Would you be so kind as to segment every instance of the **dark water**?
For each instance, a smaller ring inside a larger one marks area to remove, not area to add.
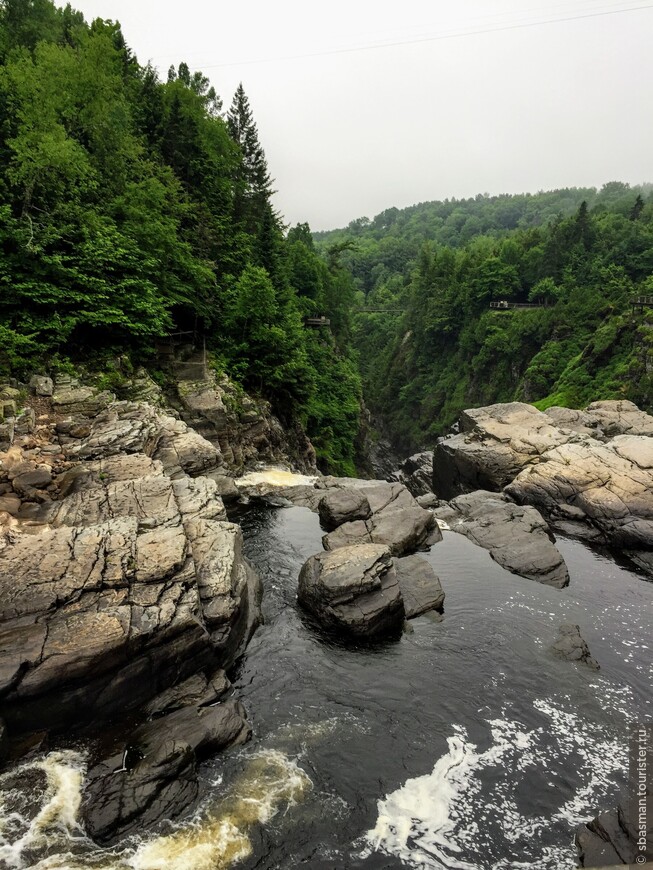
[[[202,769],[206,801],[197,818],[163,837],[124,842],[110,853],[92,847],[74,821],[83,773],[83,755],[51,756],[28,775],[46,777],[49,785],[25,821],[12,822],[29,847],[20,843],[0,815],[0,867],[141,870],[215,870],[236,865],[244,870],[439,868],[491,870],[526,867],[548,870],[575,866],[573,835],[576,825],[615,803],[626,784],[628,725],[651,719],[653,584],[575,541],[558,541],[570,569],[571,585],[561,592],[509,574],[463,537],[450,532],[426,556],[440,577],[446,593],[444,617],[418,617],[398,642],[368,647],[340,644],[322,633],[296,606],[297,575],[305,559],[322,548],[317,516],[303,508],[273,509],[260,504],[240,515],[248,555],[263,577],[266,625],[259,629],[232,679],[253,723],[255,737],[245,748],[219,757]],[[601,668],[598,673],[554,658],[549,651],[561,622],[577,622]],[[0,788],[20,794],[22,770],[17,781],[2,780]],[[32,821],[40,806],[41,821]]]
[[[310,797],[263,830],[254,855],[243,867],[278,868],[301,866],[320,868],[466,867],[575,866],[574,825],[613,805],[626,781],[627,728],[633,721],[651,718],[653,585],[571,540],[558,541],[572,574],[569,589],[559,591],[507,573],[464,537],[448,532],[426,557],[440,576],[447,596],[443,621],[426,616],[411,622],[414,631],[395,643],[370,649],[335,644],[298,612],[295,599],[297,574],[306,557],[322,548],[317,516],[302,508],[275,510],[259,507],[241,517],[247,554],[264,578],[266,625],[256,634],[235,683],[251,714],[258,744],[277,748],[297,759],[314,784]],[[555,658],[547,651],[564,621],[577,622],[602,670],[598,673]],[[364,835],[377,826],[379,802],[420,776],[380,810],[387,819],[369,839]]]

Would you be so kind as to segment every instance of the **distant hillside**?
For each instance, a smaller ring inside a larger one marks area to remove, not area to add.
[[[404,210],[389,209],[371,221],[359,219],[343,230],[316,234],[317,246],[338,254],[353,275],[358,294],[353,336],[364,384],[365,400],[402,452],[429,444],[449,427],[463,407],[520,399],[546,406],[555,403],[574,407],[600,398],[630,398],[647,408],[653,404],[653,310],[632,315],[630,299],[639,294],[653,295],[653,187],[610,182],[601,189],[571,189],[531,195],[488,197],[418,205]],[[534,307],[497,310],[491,302],[516,302]]]

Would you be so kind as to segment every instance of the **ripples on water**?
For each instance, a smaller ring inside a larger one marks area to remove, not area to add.
[[[464,538],[448,531],[427,557],[441,578],[446,594],[444,619],[425,615],[396,643],[369,648],[333,641],[295,608],[296,578],[305,559],[322,548],[317,516],[302,508],[272,509],[260,505],[241,515],[247,553],[264,578],[266,624],[257,632],[233,680],[254,725],[255,738],[245,749],[218,757],[203,767],[205,802],[194,820],[147,839],[126,841],[115,852],[99,851],[85,840],[76,820],[84,762],[80,753],[55,753],[1,777],[0,867],[137,870],[216,870],[236,864],[242,870],[310,867],[314,870],[421,868],[504,870],[528,866],[548,870],[575,866],[574,826],[615,803],[625,783],[627,728],[633,721],[651,718],[653,585],[575,541],[558,541],[572,574],[570,587],[559,591],[509,574]],[[553,658],[548,649],[564,621],[577,622],[602,670],[598,673]]]

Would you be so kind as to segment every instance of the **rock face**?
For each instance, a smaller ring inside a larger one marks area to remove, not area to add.
[[[412,555],[394,560],[395,567],[404,604],[406,618],[410,619],[432,610],[442,611],[445,596],[440,581],[430,564],[417,555]]]
[[[499,405],[464,412],[461,419],[462,433],[437,445],[434,460],[434,488],[439,496],[447,498],[481,488],[494,491],[502,490],[520,505],[533,505],[560,531],[603,543],[618,549],[649,573],[653,573],[653,419],[628,401],[605,401],[592,404],[583,411],[554,408],[544,414],[529,406],[518,403]]]
[[[422,451],[411,456],[403,462],[393,476],[396,480],[404,485],[415,498],[433,494],[433,465],[434,455],[432,451]]]
[[[227,522],[214,480],[204,477],[189,478],[218,461],[219,453],[184,424],[146,405],[119,402],[90,421],[83,438],[61,433],[57,450],[68,459],[69,469],[56,480],[61,499],[23,502],[17,516],[29,518],[29,524],[7,529],[1,539],[0,602],[0,693],[4,718],[11,733],[38,729],[57,730],[81,723],[86,715],[97,721],[140,707],[154,695],[200,671],[228,666],[243,648],[259,619],[260,582],[243,557],[240,527]],[[20,457],[5,458],[10,474],[21,467]]]
[[[368,499],[361,490],[344,488],[331,490],[321,498],[318,504],[318,512],[322,526],[328,530],[333,530],[344,523],[359,520],[367,520],[371,514],[371,509]]]
[[[306,473],[316,473],[316,458],[314,448],[299,426],[286,430],[271,412],[269,403],[261,399],[255,400],[239,391],[225,375],[219,379],[211,373],[199,380],[192,379],[192,368],[190,380],[182,376],[186,373],[180,369],[177,383],[178,407],[183,420],[218,449],[226,467],[233,471],[238,471],[251,462],[289,463]]]
[[[563,558],[554,543],[546,522],[535,508],[518,506],[504,495],[483,491],[477,491],[453,499],[448,506],[437,508],[435,512],[437,517],[446,521],[452,531],[463,534],[476,544],[487,549],[494,560],[511,572],[539,582],[561,588],[569,584],[569,573]]]
[[[597,670],[599,669],[599,665],[591,655],[587,644],[580,634],[580,626],[571,624],[561,624],[559,636],[552,647],[553,652],[558,656],[567,660],[585,664],[591,668]]]
[[[400,632],[404,618],[404,606],[393,561],[388,547],[376,544],[360,544],[352,547],[342,547],[333,552],[321,553],[311,557],[302,568],[299,579],[298,598],[300,604],[315,615],[324,626],[362,638],[374,638]]]

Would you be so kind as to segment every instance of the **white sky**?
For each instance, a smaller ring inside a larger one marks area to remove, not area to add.
[[[651,111],[653,2],[645,0],[433,0],[335,0],[317,5],[306,0],[250,0],[242,3],[202,0],[72,0],[89,20],[99,16],[121,21],[125,37],[142,64],[151,59],[164,79],[169,65],[185,59],[193,69],[203,69],[228,107],[239,80],[245,84],[278,193],[275,203],[289,223],[308,220],[313,230],[345,225],[354,218],[423,201],[488,193],[534,191],[566,186],[599,186],[609,180],[653,181],[653,115]],[[434,37],[439,39],[376,49],[297,58],[323,51]],[[513,25],[623,10],[634,10],[520,28]]]

